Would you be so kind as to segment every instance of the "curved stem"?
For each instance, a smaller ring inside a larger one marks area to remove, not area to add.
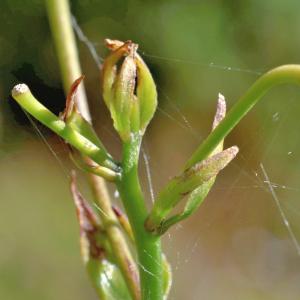
[[[139,182],[137,169],[141,137],[128,142],[124,143],[123,154],[121,165],[122,169],[123,169],[120,182],[116,184],[120,194],[125,209],[132,228],[136,244],[138,255],[140,274],[141,298],[143,300],[163,300],[163,280],[162,263],[161,240],[159,235],[155,235],[146,231],[144,224],[148,216],[148,212],[145,205]]]
[[[210,154],[235,126],[242,118],[264,94],[271,88],[276,85],[283,83],[294,83],[300,85],[300,65],[285,65],[276,68],[270,71],[257,80],[253,85],[246,93],[236,104],[217,127],[202,144],[186,164],[183,169],[184,170],[201,161],[207,158]]]
[[[98,164],[105,167],[117,172],[118,170],[118,164],[109,156],[104,151],[100,149],[86,138],[57,117],[39,102],[31,93],[28,87],[24,84],[21,84],[14,87],[12,91],[12,95],[17,102],[28,112],[38,120],[48,127],[60,136],[66,140],[77,149],[84,154],[89,157]]]

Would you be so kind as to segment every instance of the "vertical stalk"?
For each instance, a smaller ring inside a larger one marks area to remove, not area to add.
[[[137,170],[140,146],[141,138],[139,137],[123,144],[123,155],[121,163],[122,171],[121,181],[116,184],[120,194],[125,209],[131,225],[135,240],[138,255],[140,275],[141,293],[141,300],[163,300],[163,283],[162,260],[161,241],[160,236],[154,234],[146,231],[145,226],[145,222],[148,216],[148,212],[146,208],[139,183]]]
[[[93,174],[88,173],[92,187],[93,192],[95,199],[101,210],[99,213],[101,219],[112,248],[118,264],[126,281],[133,300],[137,300],[140,299],[140,288],[138,274],[138,270],[135,262],[129,249],[121,229],[118,218],[116,216],[112,208],[110,198],[107,190],[105,181],[101,178]]]
[[[68,94],[70,87],[74,81],[82,75],[74,32],[72,27],[70,9],[68,0],[45,0],[46,4],[47,12],[54,42],[55,43],[58,60],[61,71],[64,91],[66,95]],[[77,101],[77,105],[81,113],[86,120],[91,124],[91,118],[87,102],[84,86],[82,83],[78,88],[77,97],[81,101]]]

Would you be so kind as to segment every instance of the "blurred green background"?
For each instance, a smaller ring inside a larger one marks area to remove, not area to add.
[[[176,175],[210,130],[219,92],[225,95],[229,109],[263,72],[281,64],[300,63],[300,4],[298,0],[274,1],[185,1],[181,0],[139,1],[111,1],[79,0],[71,2],[72,11],[84,33],[94,45],[100,58],[104,58],[109,52],[103,45],[104,38],[131,40],[139,45],[140,53],[148,65],[158,86],[159,108],[145,136],[143,147],[149,157],[154,193],[158,193],[171,176]],[[212,192],[194,215],[166,234],[163,241],[164,249],[173,267],[174,279],[170,299],[230,300],[234,299],[293,300],[300,299],[300,259],[297,247],[300,242],[300,193],[299,134],[300,88],[288,84],[275,88],[267,94],[227,137],[225,147],[236,145],[240,147],[240,154],[219,176]],[[25,114],[9,95],[14,85],[23,82],[29,85],[32,92],[43,104],[57,114],[64,109],[64,99],[56,57],[46,16],[44,3],[40,0],[7,0],[1,2],[0,35],[0,235],[0,299],[11,300],[20,299],[27,300],[97,299],[81,262],[78,246],[78,228],[75,210],[69,191],[69,172],[73,167],[62,141],[41,124],[36,123],[46,141],[42,141]],[[86,44],[78,42],[83,72],[86,76],[85,83],[95,127],[106,147],[115,158],[120,158],[121,147],[106,108],[101,97],[100,72]],[[264,166],[295,237],[293,241],[267,184],[260,163]],[[142,186],[150,208],[151,202],[145,166],[141,158],[140,170]],[[92,197],[83,173],[79,173],[82,194],[91,202]],[[115,188],[109,186],[113,197]]]

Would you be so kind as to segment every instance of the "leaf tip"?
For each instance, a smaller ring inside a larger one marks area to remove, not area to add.
[[[233,155],[231,156],[236,156],[239,151],[239,148],[236,146],[233,146],[227,150]]]
[[[219,92],[218,97],[218,101],[216,113],[214,119],[213,125],[212,127],[212,131],[217,127],[224,118],[226,114],[226,104],[225,97],[221,94]]]

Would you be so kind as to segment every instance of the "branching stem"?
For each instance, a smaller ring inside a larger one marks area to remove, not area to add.
[[[268,90],[276,85],[283,83],[294,83],[300,86],[300,65],[284,65],[274,69],[265,74],[253,84],[253,85],[239,101],[235,105],[217,127],[202,144],[186,164],[183,169],[184,170],[201,161],[207,158],[209,155],[217,146],[246,114],[253,106]]]
[[[141,300],[163,300],[163,275],[162,262],[161,241],[160,236],[146,231],[145,224],[148,214],[142,194],[138,178],[138,174],[137,170],[141,138],[137,138],[125,143],[124,142],[123,155],[121,165],[122,168],[121,181],[116,184],[123,202],[124,206],[132,228],[135,240],[138,256],[140,270],[141,292]]]

